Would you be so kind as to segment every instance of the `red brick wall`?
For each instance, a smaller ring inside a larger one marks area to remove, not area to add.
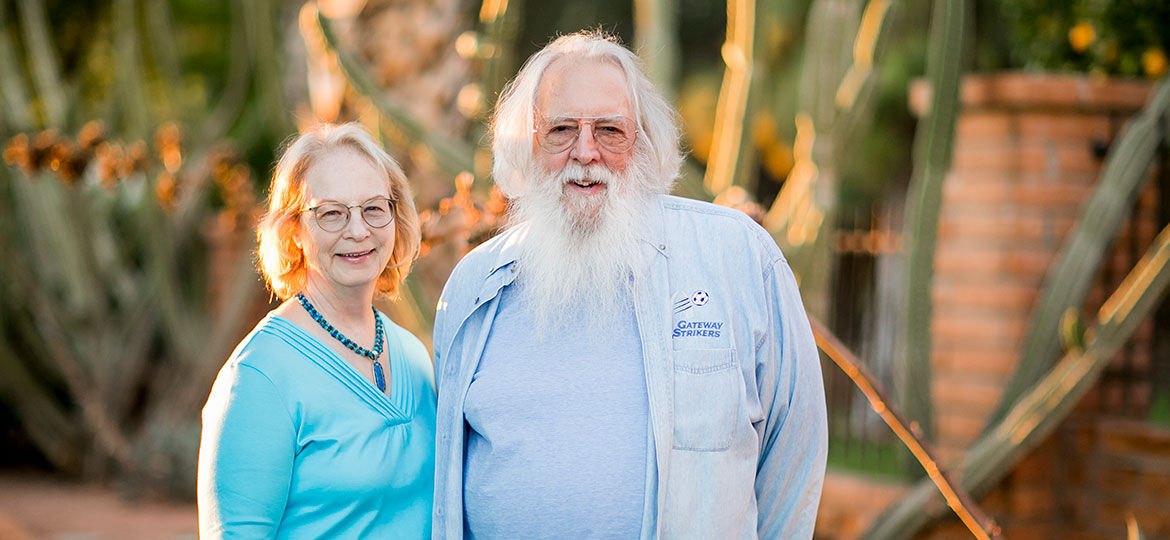
[[[1170,430],[1154,428],[1143,421],[1106,418],[1088,413],[1089,407],[1083,407],[1037,449],[1029,454],[997,488],[979,504],[1001,524],[1007,539],[1115,540],[1126,537],[1126,520],[1134,519],[1147,540],[1170,539]],[[918,537],[935,540],[968,539],[972,536],[953,518]]]
[[[1043,280],[1093,188],[1104,160],[1093,149],[1115,140],[1124,123],[1145,101],[1150,85],[1134,81],[1101,81],[1083,77],[1006,74],[968,77],[962,88],[963,109],[958,121],[953,165],[944,190],[935,267],[933,337],[934,400],[939,452],[952,465],[979,434],[1011,376]],[[1143,406],[1140,387],[1097,388],[1058,431],[1033,452],[982,503],[1003,525],[1006,538],[1118,538],[1124,535],[1126,517],[1132,512],[1150,539],[1170,536],[1170,432],[1100,411]],[[1084,307],[1088,320],[1136,260],[1132,248],[1146,249],[1157,232],[1157,189],[1151,181]],[[956,520],[922,536],[932,538],[970,538]],[[1153,327],[1148,323],[1136,338],[1136,350],[1147,350]]]
[[[962,89],[963,110],[957,124],[953,166],[944,189],[937,250],[934,290],[933,351],[934,389],[938,443],[944,457],[954,459],[976,438],[1012,373],[1033,306],[1046,271],[1074,223],[1098,176],[1101,163],[1092,145],[1111,142],[1125,120],[1143,104],[1149,85],[1131,82],[1095,83],[1085,78],[1008,74],[967,78]]]
[[[953,467],[980,433],[1011,376],[1043,279],[1092,191],[1104,161],[1093,149],[1115,141],[1126,120],[1142,107],[1151,86],[1139,81],[1104,81],[1083,77],[1010,73],[965,78],[962,89],[953,166],[945,184],[935,264],[932,368],[937,444],[945,463]],[[1170,430],[1131,418],[1149,402],[1149,387],[1138,382],[1119,385],[1107,381],[1090,393],[1058,430],[1032,452],[980,504],[1003,526],[1006,539],[1089,539],[1124,538],[1127,517],[1133,514],[1148,539],[1170,538]],[[853,489],[858,480],[830,471],[818,523],[817,538],[854,538],[871,518],[901,492],[894,485],[878,491]],[[1133,249],[1146,249],[1157,232],[1158,194],[1151,181],[1089,296],[1084,312],[1088,321],[1134,262]],[[1139,374],[1149,373],[1150,355],[1141,353],[1155,331],[1149,322],[1135,335],[1133,353],[1114,361]],[[935,540],[972,537],[953,517],[918,537]],[[911,103],[919,111],[930,98],[920,86],[912,90]]]

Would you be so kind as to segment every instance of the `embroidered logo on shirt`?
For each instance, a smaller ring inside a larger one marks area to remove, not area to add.
[[[723,322],[699,321],[689,321],[681,320],[676,325],[672,333],[672,337],[676,338],[681,337],[720,337]]]
[[[678,314],[694,307],[700,307],[706,304],[710,300],[710,296],[706,291],[698,290],[692,294],[685,298],[674,301],[674,313]]]
[[[691,320],[679,320],[672,330],[672,338],[689,337],[710,337],[717,338],[721,336],[723,322]],[[707,304],[711,298],[708,292],[701,290],[697,290],[687,296],[674,301],[674,311],[676,315],[692,309],[701,307]]]

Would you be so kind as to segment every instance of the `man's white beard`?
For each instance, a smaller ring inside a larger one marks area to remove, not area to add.
[[[561,326],[570,314],[588,313],[587,321],[571,320],[574,325],[583,324],[592,330],[602,330],[625,318],[622,311],[630,306],[631,277],[641,268],[645,254],[640,242],[648,228],[648,207],[652,191],[644,180],[649,168],[637,166],[646,160],[632,159],[626,173],[619,176],[600,164],[584,167],[572,161],[559,173],[547,173],[534,163],[528,167],[528,189],[513,201],[509,222],[512,227],[527,225],[527,231],[521,242],[518,281],[524,304],[531,307],[542,332]],[[570,180],[583,178],[605,182],[604,193],[587,197],[564,187]]]

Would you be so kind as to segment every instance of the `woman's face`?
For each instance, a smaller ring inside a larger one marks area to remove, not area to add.
[[[366,157],[352,149],[340,148],[321,155],[305,173],[306,210],[327,203],[338,203],[350,207],[344,210],[349,213],[348,221],[340,231],[332,232],[323,229],[312,211],[301,213],[298,240],[307,264],[307,288],[340,291],[346,289],[369,288],[371,296],[378,278],[390,260],[394,246],[395,226],[392,215],[388,224],[380,228],[371,227],[362,216],[364,205],[368,208],[379,198],[391,198],[387,176]]]

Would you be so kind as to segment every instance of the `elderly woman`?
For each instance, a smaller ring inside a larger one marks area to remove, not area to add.
[[[202,538],[430,538],[431,532],[436,394],[429,355],[420,341],[373,308],[374,295],[395,295],[419,249],[419,222],[402,169],[357,124],[321,127],[295,138],[279,161],[271,183],[269,208],[258,228],[260,266],[270,289],[285,302],[268,314],[238,346],[218,375],[205,407],[198,465],[199,526]]]

